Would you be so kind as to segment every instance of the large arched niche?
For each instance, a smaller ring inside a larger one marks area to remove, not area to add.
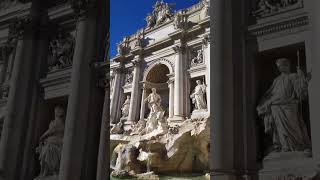
[[[156,62],[149,65],[147,69],[145,69],[144,74],[143,80],[144,86],[146,92],[146,96],[150,94],[151,92],[151,88],[153,88],[157,89],[157,93],[160,95],[162,100],[161,103],[162,106],[165,111],[165,114],[168,115],[169,107],[169,89],[168,85],[169,77],[168,75],[172,73],[173,68],[171,64],[166,60],[162,61],[156,61]],[[148,116],[149,112],[149,108],[145,107],[144,111],[144,115],[145,119]]]
[[[161,76],[159,75],[153,76],[155,75],[153,74],[158,72],[166,76],[162,78],[168,77],[167,76],[167,74],[172,74],[174,69],[172,62],[166,59],[158,59],[160,60],[156,60],[148,66],[145,70],[143,74],[143,81],[146,82],[153,82],[154,79],[151,77]],[[157,80],[160,81],[160,80],[161,79]]]
[[[162,64],[158,64],[154,66],[153,67],[148,73],[146,76],[146,80],[147,82],[156,83],[166,83],[168,80],[168,76],[166,76],[170,73],[168,67],[166,65]]]

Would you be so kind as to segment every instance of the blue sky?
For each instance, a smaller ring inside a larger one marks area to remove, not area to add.
[[[120,42],[123,38],[123,37],[134,34],[137,30],[142,28],[146,26],[145,18],[147,14],[152,12],[152,7],[157,0],[110,0],[110,58],[114,57],[117,53],[116,43]],[[177,4],[173,10],[186,8],[196,4],[200,0],[164,0],[164,2],[171,3]]]

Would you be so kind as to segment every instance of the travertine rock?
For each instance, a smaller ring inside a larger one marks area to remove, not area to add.
[[[209,168],[209,141],[210,135],[208,119],[199,119],[195,120],[187,120],[174,128],[178,129],[175,134],[170,131],[161,131],[158,129],[141,136],[137,135],[125,136],[111,136],[111,144],[117,142],[122,142],[128,145],[119,144],[114,150],[113,159],[111,164],[115,164],[114,162],[122,162],[126,159],[122,156],[118,155],[115,161],[115,154],[121,154],[125,146],[134,146],[139,150],[139,154],[136,158],[137,161],[145,165],[144,173],[149,173],[152,171],[156,174],[160,173],[179,172],[198,172]],[[114,169],[118,169],[113,167],[112,167]]]

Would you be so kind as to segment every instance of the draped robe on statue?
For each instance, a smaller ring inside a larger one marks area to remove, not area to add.
[[[302,117],[301,108],[299,108],[299,104],[301,99],[306,97],[307,89],[307,82],[304,76],[293,73],[291,74],[282,74],[277,77],[274,81],[272,85],[262,98],[257,108],[258,113],[264,120],[265,128],[265,132],[271,134],[273,138],[273,143],[274,147],[278,150],[285,151],[302,151],[310,148],[310,141],[307,132],[306,126],[304,121]]]
[[[206,93],[206,86],[202,84],[201,85],[197,85],[195,88],[194,92],[191,96],[192,100],[195,105],[195,109],[199,110],[204,109],[208,108],[207,107],[207,106],[206,102],[204,98],[204,94]]]

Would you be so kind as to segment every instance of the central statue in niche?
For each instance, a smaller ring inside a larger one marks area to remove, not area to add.
[[[264,120],[265,133],[272,135],[273,141],[273,152],[284,152],[301,151],[310,152],[310,141],[305,123],[302,117],[302,113],[299,105],[303,99],[307,98],[307,92],[308,80],[298,66],[297,73],[290,73],[290,61],[284,57],[276,61],[276,64],[281,74],[276,78],[274,80],[272,85],[263,96],[257,108],[258,115]]]
[[[158,128],[158,126],[159,124],[161,128],[161,125],[163,118],[165,112],[164,112],[162,107],[161,104],[161,98],[159,94],[158,95],[155,88],[152,88],[152,93],[150,93],[148,97],[144,100],[144,102],[148,102],[148,106],[150,110],[150,112],[147,119],[147,123],[146,132],[148,133]]]

